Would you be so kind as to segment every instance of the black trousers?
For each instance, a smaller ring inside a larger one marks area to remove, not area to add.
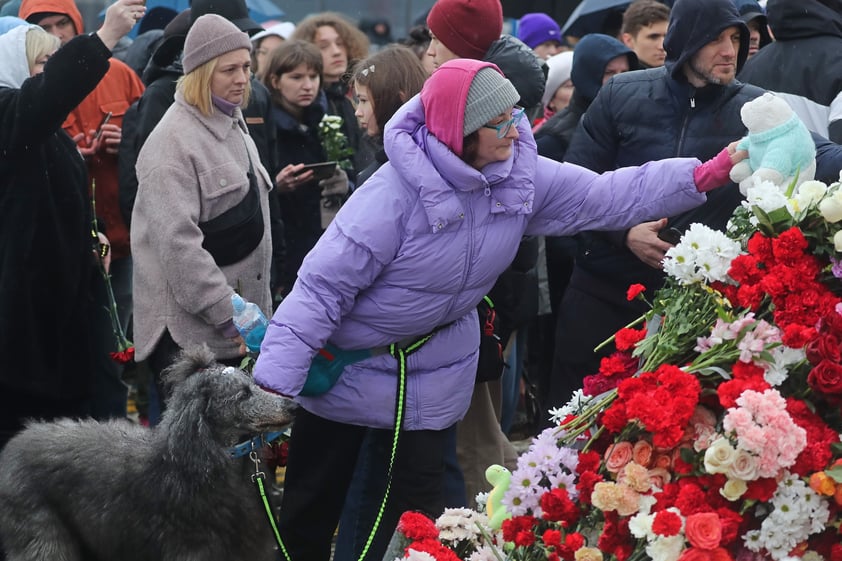
[[[293,426],[285,477],[279,528],[284,545],[292,561],[328,561],[331,553],[331,543],[354,471],[361,444],[367,431],[374,429],[330,421],[301,409]],[[365,560],[381,561],[401,514],[408,510],[424,512],[434,518],[442,513],[444,506],[442,486],[448,431],[402,431],[393,471],[390,495],[377,532]],[[382,495],[373,499],[382,502]]]

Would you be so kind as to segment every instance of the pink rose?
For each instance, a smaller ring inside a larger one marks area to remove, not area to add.
[[[685,535],[687,539],[694,547],[705,550],[712,550],[718,547],[721,541],[722,531],[721,523],[719,517],[716,513],[708,512],[704,513],[691,514],[686,518],[685,527]]]
[[[612,473],[617,473],[627,464],[632,460],[633,448],[632,444],[626,441],[622,441],[611,446],[605,451],[605,466],[608,471]]]
[[[665,485],[671,482],[671,473],[667,469],[661,468],[654,468],[649,470],[648,475],[649,475],[650,483],[653,488],[664,489]]]

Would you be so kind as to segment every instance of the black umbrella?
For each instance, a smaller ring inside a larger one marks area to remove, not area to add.
[[[581,37],[590,33],[605,33],[614,34],[619,31],[622,20],[622,14],[631,2],[627,0],[582,0],[570,16],[562,28],[562,36]]]

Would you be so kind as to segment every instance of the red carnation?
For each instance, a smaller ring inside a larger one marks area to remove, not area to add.
[[[578,456],[577,473],[582,474],[589,471],[596,471],[599,469],[601,461],[601,455],[597,452],[593,450],[590,450],[586,452],[580,452]]]
[[[791,227],[772,240],[772,251],[775,258],[779,261],[789,264],[794,262],[803,257],[805,251],[808,247],[808,243],[800,229],[796,227]]]
[[[502,528],[504,541],[515,542],[519,533],[526,531],[532,534],[532,529],[535,524],[536,520],[533,516],[516,516],[503,521]]]
[[[579,501],[584,505],[591,505],[591,497],[596,484],[604,481],[604,477],[595,472],[589,471],[581,474],[579,480],[576,484],[576,488],[579,493]]]
[[[741,499],[748,500],[756,500],[760,502],[765,502],[771,500],[777,488],[777,481],[773,478],[763,478],[747,482],[747,490]]]
[[[433,538],[428,538],[422,540],[416,541],[410,544],[408,548],[419,552],[428,554],[438,561],[460,561],[458,556],[451,550]]]
[[[119,364],[127,364],[133,361],[135,352],[135,348],[132,346],[122,351],[113,352],[109,353],[110,358]]]
[[[664,510],[656,514],[653,521],[652,530],[655,534],[666,537],[675,536],[680,532],[682,525],[682,518],[672,511]]]
[[[743,521],[743,517],[739,514],[730,508],[722,507],[716,510],[720,520],[722,534],[721,543],[724,547],[735,543],[739,536],[740,527]]]
[[[555,488],[541,495],[540,501],[540,505],[543,512],[543,518],[548,521],[558,522],[562,522],[563,526],[567,528],[572,527],[578,520],[580,513],[576,505],[571,499],[566,489],[560,488]]]
[[[437,529],[433,520],[421,513],[417,512],[407,511],[402,514],[398,523],[397,530],[404,534],[408,539],[412,540],[437,539],[439,534]]]
[[[626,297],[629,302],[635,299],[639,296],[646,291],[646,287],[641,284],[633,284],[629,286],[627,292]]]
[[[623,328],[616,332],[615,339],[615,346],[618,351],[630,351],[634,349],[635,345],[646,337],[646,329],[641,329]]]
[[[547,546],[553,547],[557,548],[561,546],[561,531],[556,529],[548,529],[543,533],[542,538],[543,543]]]
[[[772,240],[760,232],[757,232],[752,235],[747,244],[747,248],[750,254],[751,254],[762,260],[770,260],[772,257]]]

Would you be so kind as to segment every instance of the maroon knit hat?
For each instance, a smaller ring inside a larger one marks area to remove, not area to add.
[[[501,36],[503,21],[502,6],[500,0],[438,0],[433,6],[427,18],[427,25],[434,36],[448,49],[461,58],[482,59],[493,42]]]

